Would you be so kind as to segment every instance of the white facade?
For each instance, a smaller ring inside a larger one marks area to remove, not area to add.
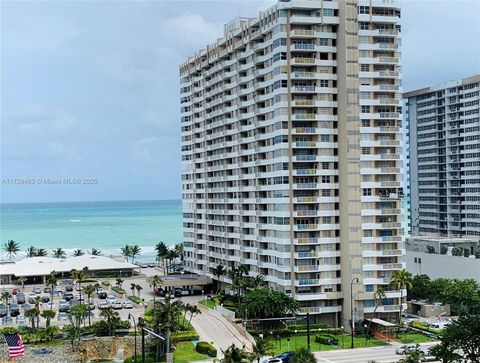
[[[214,278],[212,271],[218,264],[230,268],[242,264],[247,266],[251,275],[265,274],[270,287],[285,291],[301,303],[301,314],[309,313],[317,319],[348,327],[350,316],[350,281],[359,278],[359,284],[354,284],[354,307],[358,317],[373,311],[373,293],[380,286],[388,290],[389,301],[380,317],[388,319],[399,307],[399,293],[388,286],[394,270],[404,268],[403,221],[400,199],[403,191],[401,149],[402,132],[400,114],[401,101],[399,3],[392,0],[329,1],[313,0],[282,1],[253,19],[238,18],[226,26],[224,37],[187,60],[180,68],[181,84],[184,236],[187,270]]]
[[[448,236],[480,236],[480,76],[473,76],[457,81],[451,81],[438,86],[409,92],[404,95],[407,100],[407,117],[409,125],[411,219],[412,235],[421,235],[430,234]]]

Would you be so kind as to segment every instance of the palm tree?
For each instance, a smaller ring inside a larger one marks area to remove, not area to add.
[[[75,251],[74,249],[73,256],[78,257],[84,255],[84,252],[80,249],[76,249]]]
[[[403,290],[407,288],[407,290],[412,288],[412,281],[413,277],[411,273],[404,269],[402,270],[395,270],[392,277],[390,281],[393,284],[397,286],[400,291],[400,301],[399,318],[398,323],[400,326],[401,322],[403,303]]]
[[[193,316],[200,314],[201,314],[201,312],[199,308],[195,305],[191,305],[189,309],[190,316],[189,323],[190,325],[192,320]]]
[[[184,260],[183,249],[183,243],[179,243],[174,245],[174,249],[177,253],[181,260],[182,261]]]
[[[46,257],[48,254],[47,250],[43,248],[40,248],[36,250],[36,256],[39,257]]]
[[[52,256],[55,258],[61,259],[66,257],[66,252],[61,248],[57,248],[53,250],[52,251]]]
[[[101,251],[101,250],[94,248],[92,248],[90,252],[89,250],[89,254],[95,256],[100,256],[102,254]]]
[[[264,275],[260,274],[258,274],[258,275],[250,279],[251,287],[253,289],[263,287],[265,287],[267,284],[266,278]]]
[[[225,363],[247,363],[249,360],[249,354],[238,348],[233,344],[231,346],[224,351],[222,349],[223,355],[224,353],[224,358],[220,359],[220,362]]]
[[[171,267],[173,260],[179,257],[177,252],[175,250],[171,249],[169,249],[167,253],[166,258],[168,259],[169,263],[167,267],[167,275],[170,267],[171,269]]]
[[[50,320],[54,318],[56,314],[55,311],[51,310],[43,310],[40,315],[44,318],[46,319],[46,327],[47,329],[50,325]]]
[[[124,281],[119,275],[116,279],[116,286],[121,289],[123,288],[122,286]]]
[[[173,300],[168,294],[163,302],[157,301],[155,307],[152,311],[154,315],[154,319],[155,328],[160,327],[166,330],[166,339],[167,353],[171,352],[170,351],[170,337],[171,333],[174,328],[177,317],[181,314],[184,309],[183,304],[180,300]]]
[[[370,334],[371,325],[372,321],[375,316],[377,310],[380,304],[383,304],[383,302],[386,298],[386,293],[384,289],[383,288],[379,288],[374,294],[374,298],[376,302],[376,305],[373,312],[372,319],[369,320],[368,327],[366,334]]]
[[[292,358],[291,363],[315,363],[317,362],[313,354],[307,348],[303,347],[295,351],[295,353]]]
[[[131,246],[129,245],[125,245],[125,246],[121,248],[121,252],[124,257],[125,257],[127,263],[130,256],[131,258]]]
[[[135,295],[136,284],[135,283],[131,283],[131,287],[130,288],[132,292],[132,296],[136,296]]]
[[[38,316],[39,312],[35,309],[30,309],[26,311],[25,311],[24,315],[28,320],[29,318],[32,326],[32,330],[36,331],[35,330],[35,322]]]
[[[140,298],[140,292],[143,288],[143,287],[139,285],[135,285],[135,289],[136,289],[138,293],[138,297]]]
[[[56,287],[57,283],[57,279],[55,276],[55,271],[52,271],[49,278],[46,281],[47,287],[48,285],[51,289],[50,296],[51,296],[50,305],[50,309],[54,308],[53,307],[53,296],[54,288]]]
[[[133,245],[135,246],[131,246],[131,253],[132,263],[134,263],[134,261],[135,257],[141,254],[141,248],[137,245]]]
[[[86,280],[86,270],[85,268],[82,270],[77,270],[73,269],[71,272],[71,274],[74,284],[76,284],[78,283],[79,288],[79,292],[80,302],[82,302],[82,285],[81,287],[82,282]]]
[[[83,291],[87,296],[87,303],[90,304],[91,302],[91,296],[95,293],[96,289],[97,288],[93,285],[89,284],[89,285],[84,286]],[[89,328],[91,325],[91,317],[89,312],[88,317]]]
[[[25,251],[26,255],[26,257],[28,257],[29,258],[37,256],[37,249],[33,246],[28,247]]]
[[[219,264],[219,265],[216,266],[213,271],[213,275],[217,278],[217,294],[221,291],[222,281],[221,282],[221,277],[226,274],[226,270],[224,266]]]
[[[162,262],[164,271],[164,274],[167,274],[165,269],[164,260],[166,257],[168,253],[168,246],[162,241],[155,246],[155,250],[157,255],[157,258]]]
[[[8,300],[10,297],[11,296],[9,292],[7,291],[2,291],[1,296],[1,300],[4,301],[4,305],[6,308],[6,316],[10,315],[9,314],[9,307]]]
[[[267,340],[261,339],[257,339],[256,342],[255,346],[253,347],[253,351],[250,358],[258,360],[257,361],[257,363],[259,363],[262,358],[268,355],[274,356],[273,347]]]
[[[150,286],[151,287],[153,287],[153,300],[155,304],[156,292],[156,288],[162,284],[163,282],[159,275],[154,275],[151,281]]]
[[[118,312],[113,309],[113,308],[109,306],[101,311],[100,315],[106,322],[108,326],[109,336],[112,336],[113,331],[116,327],[120,319]]]
[[[24,276],[20,276],[18,279],[18,280],[21,284],[22,286],[23,291],[25,287],[25,283],[27,280],[28,279]]]
[[[424,357],[423,352],[419,349],[419,345],[417,345],[417,347],[413,350],[409,351],[402,359],[397,362],[401,363],[418,363],[422,362]]]
[[[36,296],[35,298],[34,309],[30,309],[36,311],[36,324],[37,328],[39,328],[40,314],[40,310],[41,298],[40,296]]]
[[[18,243],[13,240],[9,240],[3,245],[3,249],[7,254],[9,258],[9,260],[12,260],[13,256],[14,256],[20,251],[20,247],[19,243]]]

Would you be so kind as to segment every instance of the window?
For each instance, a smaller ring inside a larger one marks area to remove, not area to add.
[[[361,71],[364,72],[368,72],[370,68],[370,65],[368,64],[361,64]]]
[[[330,135],[323,135],[322,133],[321,137],[321,141],[324,142],[329,142],[330,140]],[[327,168],[328,170],[328,167]]]
[[[328,46],[329,44],[329,39],[327,38],[320,38],[320,46]]]
[[[358,23],[360,24],[360,29],[363,30],[368,30],[369,28],[369,24],[366,22],[362,22]]]
[[[358,13],[361,14],[369,14],[369,7],[367,6],[359,6],[358,9]]]
[[[371,196],[371,190],[370,188],[367,188],[363,189],[363,196]]]
[[[369,113],[370,111],[370,106],[368,106],[362,105],[361,108],[361,112],[364,113]]]
[[[373,299],[369,299],[371,300],[364,300],[364,307],[370,308],[368,307],[374,307],[375,305],[375,303]]]
[[[365,285],[365,292],[373,292],[374,288],[374,285]]]
[[[323,16],[334,16],[334,14],[333,9],[323,9]]]
[[[320,87],[328,87],[328,80],[320,80]]]

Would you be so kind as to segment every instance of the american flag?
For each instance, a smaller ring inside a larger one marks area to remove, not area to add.
[[[18,334],[8,334],[4,334],[5,341],[8,347],[9,357],[9,358],[13,358],[17,357],[22,356],[25,354],[25,350],[21,336]]]

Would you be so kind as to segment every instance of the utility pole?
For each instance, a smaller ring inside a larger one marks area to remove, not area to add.
[[[351,349],[354,349],[354,335],[353,337],[355,327],[354,318],[354,310],[353,291],[353,286],[354,282],[357,283],[359,282],[359,279],[356,277],[351,280],[351,288],[350,292],[351,294]]]

